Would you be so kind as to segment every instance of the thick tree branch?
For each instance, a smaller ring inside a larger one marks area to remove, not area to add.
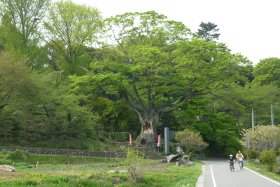
[[[141,97],[135,85],[132,85],[133,90],[136,96],[138,102],[142,108],[143,112],[144,110],[145,112],[146,108],[142,99],[141,98]]]

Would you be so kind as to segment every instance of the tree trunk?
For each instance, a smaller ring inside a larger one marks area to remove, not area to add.
[[[156,127],[158,123],[159,119],[159,115],[157,111],[155,110],[150,111],[152,112],[141,114],[138,112],[137,112],[138,114],[141,126],[141,131],[139,136],[139,140],[137,146],[142,146],[155,147],[155,133]]]

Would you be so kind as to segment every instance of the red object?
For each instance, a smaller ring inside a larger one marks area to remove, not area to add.
[[[157,142],[157,147],[160,147],[160,143],[161,139],[160,135],[158,135]]]
[[[129,145],[132,145],[132,137],[130,133],[129,136]]]

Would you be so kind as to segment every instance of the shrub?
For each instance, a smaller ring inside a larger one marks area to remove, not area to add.
[[[263,125],[259,125],[261,126],[258,126],[253,129],[248,129],[243,132],[243,144],[248,146],[249,148],[249,145],[251,149],[261,151],[265,149],[271,149],[276,150],[280,148],[280,143],[279,145],[280,139],[280,126],[273,126],[269,125],[265,126]]]
[[[12,160],[17,161],[27,160],[29,155],[30,154],[26,151],[21,150],[17,150],[13,152],[10,152],[8,158]]]
[[[131,178],[134,182],[141,182],[143,178],[143,168],[142,164],[144,164],[143,156],[139,156],[141,155],[137,151],[130,148],[129,148],[127,152],[127,158],[125,162],[126,162],[127,169],[129,174]]]
[[[9,157],[9,153],[7,152],[1,151],[0,154],[0,164],[12,164],[12,161],[7,157]]]
[[[270,150],[265,150],[261,152],[259,158],[261,162],[262,163],[267,165],[269,170],[271,171],[273,170],[273,166],[276,162],[276,153]]]
[[[280,174],[280,156],[277,156],[276,159],[276,166],[274,170],[274,171],[276,174]]]
[[[245,149],[244,154],[247,158],[248,159],[255,159],[259,157],[259,153],[256,151],[249,149],[247,150],[246,151]]]
[[[185,129],[185,130],[177,132],[176,135],[175,140],[179,142],[185,149],[187,153],[192,151],[193,152],[200,151],[204,149],[208,146],[208,144],[204,142],[201,136],[198,132],[194,132],[188,129]]]
[[[9,152],[4,151],[0,151],[0,159],[7,159],[9,156]]]

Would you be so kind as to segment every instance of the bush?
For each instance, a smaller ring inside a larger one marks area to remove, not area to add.
[[[7,159],[9,156],[9,152],[4,151],[0,151],[0,159]]]
[[[248,142],[249,144],[251,149],[261,151],[265,149],[269,149],[276,150],[280,148],[280,143],[279,145],[280,139],[280,126],[273,126],[269,125],[265,126],[264,125],[260,125],[252,129],[248,129],[244,131],[243,136],[243,143],[245,146]]]
[[[127,158],[125,162],[126,162],[127,169],[130,176],[134,183],[135,182],[141,182],[143,179],[143,168],[142,164],[144,164],[143,158],[144,157],[139,155],[138,151],[134,150],[130,148],[129,148],[127,152]]]
[[[280,156],[277,156],[276,159],[276,165],[274,171],[275,173],[279,175],[280,173]]]
[[[208,146],[208,144],[204,142],[200,134],[196,132],[194,132],[188,129],[185,129],[185,130],[177,132],[176,135],[175,140],[179,142],[185,149],[187,153],[192,152],[200,151],[204,149]]]
[[[8,158],[14,161],[18,161],[27,160],[29,155],[30,154],[26,151],[21,150],[17,150],[13,152],[10,152]]]
[[[9,152],[7,152],[1,151],[0,154],[0,164],[12,164],[12,160],[11,160],[7,157],[9,157]]]
[[[259,157],[259,153],[256,151],[249,149],[251,150],[246,150],[245,149],[244,154],[247,158],[248,159],[255,159]]]
[[[261,152],[259,158],[261,162],[262,163],[267,165],[269,170],[271,171],[273,170],[273,166],[276,162],[276,153],[270,150],[265,150]]]

